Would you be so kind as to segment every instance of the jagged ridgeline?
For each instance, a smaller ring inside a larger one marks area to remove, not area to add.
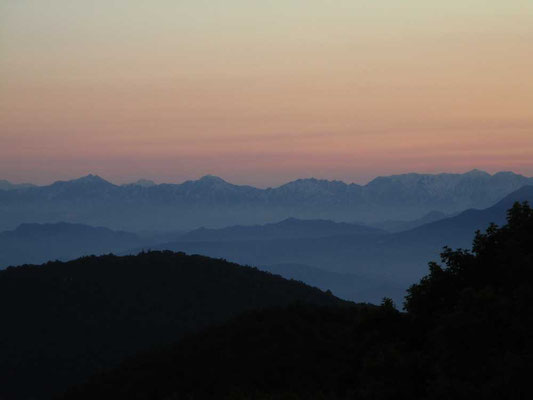
[[[446,249],[442,256],[443,266],[431,262],[430,274],[411,287],[406,298],[406,313],[398,312],[386,298],[381,307],[323,307],[303,305],[252,312],[169,346],[138,356],[110,372],[93,377],[88,384],[71,389],[65,399],[295,399],[532,399],[533,389],[529,378],[533,367],[533,211],[526,205],[516,204],[508,213],[508,224],[502,227],[490,226],[486,233],[476,235],[472,252]]]
[[[119,361],[140,351],[175,341],[185,334],[227,319],[247,310],[286,305],[297,302],[330,306],[348,304],[317,289],[251,268],[201,256],[187,256],[182,253],[162,252],[147,252],[136,256],[118,257],[114,256],[88,257],[69,262],[50,262],[41,266],[22,266],[0,271],[0,312],[2,323],[0,331],[0,399],[46,399],[104,369],[117,365]]]
[[[240,224],[248,225],[269,223],[291,217],[303,219],[326,219],[336,221],[373,223],[391,220],[415,220],[435,211],[446,214],[454,214],[469,208],[485,208],[523,186],[533,184],[533,179],[509,172],[502,172],[491,175],[482,171],[475,170],[462,174],[407,174],[379,177],[364,185],[317,179],[299,179],[277,187],[263,189],[251,186],[232,184],[214,176],[205,176],[198,180],[175,184],[155,184],[146,181],[120,186],[93,175],[67,181],[59,181],[47,186],[29,187],[0,182],[0,230],[11,230],[23,223],[47,223],[66,222],[102,226],[116,230],[143,231],[191,230],[201,226],[218,227]]]

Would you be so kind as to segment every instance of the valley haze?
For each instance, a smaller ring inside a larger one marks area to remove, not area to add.
[[[118,186],[94,175],[44,186],[11,187],[0,191],[0,211],[3,223],[10,222],[0,233],[0,268],[22,264],[37,264],[51,260],[69,260],[94,254],[136,254],[148,249],[177,251],[214,257],[256,267],[327,290],[344,299],[377,303],[384,297],[390,297],[400,304],[405,289],[424,274],[429,260],[437,259],[444,246],[470,248],[472,232],[505,221],[505,211],[516,201],[533,201],[533,179],[509,172],[492,174],[474,170],[464,174],[409,174],[377,178],[366,185],[347,184],[343,182],[312,179],[300,179],[275,188],[262,189],[231,184],[214,175],[180,184],[157,184],[145,180]]]

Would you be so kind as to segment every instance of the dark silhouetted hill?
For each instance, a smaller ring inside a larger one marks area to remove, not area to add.
[[[243,311],[274,306],[285,306],[295,302],[325,305],[341,305],[342,301],[317,289],[255,269],[205,257],[166,252],[149,252],[137,256],[119,257],[113,256],[87,257],[66,263],[55,262],[37,266],[12,267],[0,272],[0,314],[3,318],[0,333],[0,375],[0,399],[34,399],[47,398],[101,370],[115,365],[121,360],[138,352],[173,341],[185,334],[227,319]]]
[[[530,374],[533,369],[533,210],[526,204],[516,204],[507,214],[507,224],[502,227],[489,226],[486,233],[475,235],[472,252],[448,249],[442,253],[442,266],[431,262],[429,274],[410,288],[406,301],[406,313],[399,313],[388,298],[378,307],[342,307],[290,306],[248,313],[219,326],[208,329],[194,336],[188,336],[174,345],[141,354],[109,372],[94,376],[89,383],[71,389],[64,399],[80,400],[107,397],[115,399],[352,399],[370,400],[381,399],[453,399],[520,400],[533,397]]]

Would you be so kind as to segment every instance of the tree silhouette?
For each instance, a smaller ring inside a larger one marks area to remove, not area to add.
[[[485,232],[476,232],[471,250],[444,248],[440,263],[430,262],[428,275],[409,288],[404,305],[406,312],[397,311],[391,299],[385,298],[380,306],[349,304],[323,292],[258,271],[198,256],[190,258],[182,254],[152,252],[133,257],[91,257],[68,263],[51,263],[41,267],[14,268],[0,273],[0,294],[5,328],[0,331],[2,377],[13,390],[11,398],[46,398],[42,383],[59,371],[70,380],[69,369],[86,369],[77,378],[86,377],[106,360],[117,360],[139,348],[137,340],[149,338],[156,347],[136,354],[115,367],[93,375],[87,383],[71,387],[62,398],[79,400],[101,398],[126,399],[330,399],[334,400],[437,399],[533,399],[530,375],[533,370],[533,212],[528,203],[515,204],[508,212],[505,226],[490,225]]]

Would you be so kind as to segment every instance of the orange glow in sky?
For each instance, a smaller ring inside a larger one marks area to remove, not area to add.
[[[279,184],[298,177],[314,177],[364,182],[377,175],[407,172],[460,172],[475,168],[491,171],[509,170],[533,176],[533,2],[520,0],[376,1],[346,0],[267,0],[260,2],[237,0],[153,0],[115,0],[75,1],[5,0],[0,2],[0,179],[46,183],[94,172],[119,183],[143,177],[173,183],[211,173],[233,182],[263,186]]]

